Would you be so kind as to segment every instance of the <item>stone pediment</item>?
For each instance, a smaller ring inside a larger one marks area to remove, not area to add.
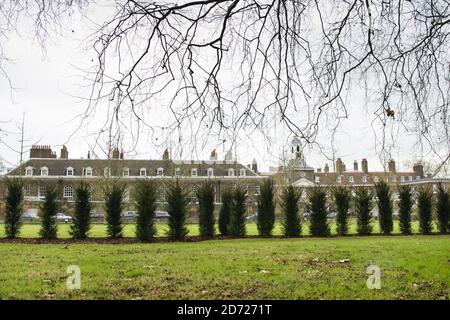
[[[313,187],[317,185],[313,182],[305,178],[300,178],[292,183],[292,186],[297,187]]]

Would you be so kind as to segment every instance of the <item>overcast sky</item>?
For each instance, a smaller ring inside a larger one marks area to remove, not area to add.
[[[13,61],[7,65],[7,70],[15,90],[11,91],[8,83],[5,78],[0,78],[0,126],[2,130],[0,138],[4,143],[0,144],[0,155],[10,167],[19,163],[19,126],[25,114],[25,145],[43,144],[52,146],[58,153],[62,144],[66,144],[71,158],[85,157],[93,140],[92,132],[99,128],[105,116],[98,113],[88,126],[77,130],[80,121],[73,117],[83,111],[86,106],[86,101],[78,97],[86,96],[88,88],[83,86],[87,84],[81,69],[86,68],[96,56],[93,51],[86,47],[84,40],[95,28],[93,21],[101,21],[108,11],[99,7],[89,12],[90,21],[76,17],[71,20],[62,35],[47,42],[45,51],[35,43],[31,33],[11,34],[8,42],[4,44],[5,52]],[[353,86],[353,90],[349,95],[350,117],[344,121],[335,138],[336,155],[343,159],[348,168],[352,168],[353,160],[369,159],[369,170],[382,170],[382,164],[377,153],[375,132],[371,126],[372,116],[364,107],[363,90]],[[267,170],[269,166],[276,166],[283,148],[287,148],[290,138],[289,133],[281,126],[274,126],[272,143],[268,144],[259,135],[241,136],[236,148],[238,159],[246,165],[255,157],[261,169]],[[391,150],[392,156],[403,170],[410,169],[402,166],[406,160],[420,159],[423,155],[419,148],[414,147],[415,137],[404,134],[398,135],[394,134],[392,138],[395,142]],[[141,158],[156,159],[160,158],[165,147],[174,148],[175,143],[157,146],[143,139],[135,151],[127,153],[128,158]],[[196,147],[196,152],[184,152],[183,158],[207,159],[212,148],[218,148],[219,159],[223,158],[224,151],[230,147],[228,140],[223,146],[222,139],[218,139]],[[317,168],[331,162],[316,150],[307,148],[305,151],[308,164]],[[330,148],[330,138],[328,134],[319,135],[319,140],[326,148]],[[23,30],[27,30],[26,23]]]

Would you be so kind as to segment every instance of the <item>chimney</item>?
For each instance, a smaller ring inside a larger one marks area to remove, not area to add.
[[[353,167],[354,171],[358,171],[358,164],[357,160],[354,160]]]
[[[60,158],[63,159],[68,159],[68,151],[66,146],[64,144],[60,152]]]
[[[342,164],[342,169],[344,173],[346,170],[346,165],[344,164]]]
[[[361,165],[362,167],[362,171],[367,174],[368,172],[368,162],[366,158],[363,158],[362,161]]]
[[[211,152],[210,156],[210,160],[213,161],[217,161],[217,153],[215,149],[214,148]]]
[[[256,160],[257,159],[253,159],[251,168],[254,172],[258,172],[258,168]]]
[[[413,172],[414,172],[416,176],[420,176],[422,179],[424,176],[424,174],[423,165],[419,163],[418,163],[413,166]]]
[[[344,170],[343,166],[343,162],[342,162],[341,158],[338,158],[336,161],[336,173],[341,175]]]
[[[88,151],[87,158],[88,159],[92,158],[91,157],[90,151]]]
[[[163,156],[163,160],[169,160],[169,152],[167,148],[164,150]]]
[[[317,172],[320,173],[322,172],[322,169],[321,168],[317,168]]]
[[[31,149],[30,150],[30,158],[56,158],[56,154],[54,153],[49,145],[33,145]]]
[[[324,168],[324,172],[327,173],[329,172],[329,167],[327,163]]]
[[[122,161],[124,158],[124,153],[123,149],[122,149],[119,156]]]
[[[395,162],[392,158],[388,163],[388,171],[392,173],[396,173],[396,167]]]
[[[118,148],[117,147],[113,149],[112,154],[112,158],[115,159],[119,159],[120,155]]]

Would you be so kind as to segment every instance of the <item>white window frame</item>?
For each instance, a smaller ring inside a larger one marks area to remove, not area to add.
[[[66,170],[66,176],[74,176],[74,168],[72,167],[67,167]],[[71,174],[68,173],[71,172]]]
[[[192,168],[191,171],[191,176],[196,176],[194,177],[198,176],[198,173],[197,168]]]
[[[315,176],[315,183],[320,183],[320,176]]]
[[[405,182],[405,176],[401,176],[400,179],[401,182]]]
[[[74,190],[73,191],[73,186],[69,185],[65,185],[63,189],[63,198],[70,200],[74,199],[73,198]]]
[[[337,183],[342,183],[342,177],[343,176],[339,175],[337,177]]]
[[[259,195],[260,193],[260,185],[255,185],[255,195]]]
[[[230,176],[234,176],[234,169],[233,168],[229,168],[228,170],[227,168],[227,175]]]
[[[165,187],[163,186],[159,186],[157,190],[157,196],[158,202],[165,202]]]
[[[93,176],[93,169],[90,167],[86,167],[84,170],[84,175],[87,176]]]
[[[103,175],[106,177],[110,177],[111,175],[111,168],[107,167],[105,167],[103,171]]]
[[[175,176],[181,176],[181,168],[177,167],[175,170]]]
[[[40,175],[43,176],[47,176],[49,175],[49,171],[48,167],[41,167],[40,171]]]
[[[354,177],[352,176],[348,176],[348,179],[349,183],[354,183],[355,181],[354,182]]]
[[[157,176],[164,176],[164,168],[161,167],[157,169]]]
[[[421,179],[421,177],[420,176],[416,176],[416,181],[420,181]]]
[[[413,181],[413,177],[411,174],[408,178],[409,181]]]
[[[246,176],[246,169],[241,168],[239,171],[239,176]]]
[[[140,168],[139,172],[139,176],[142,177],[146,177],[147,175],[147,169],[145,168]]]
[[[207,171],[207,176],[209,177],[213,177],[214,175],[214,169],[212,168],[208,168]]]
[[[25,176],[33,176],[33,174],[34,168],[32,167],[26,167],[25,170]]]
[[[38,185],[38,196],[39,198],[43,198],[45,197],[46,189],[47,189],[45,185]]]
[[[363,175],[365,176],[361,176],[361,180],[363,183],[367,183],[367,176]]]
[[[374,176],[374,178],[373,179],[375,183],[379,182],[379,177],[378,176]]]
[[[128,168],[123,168],[122,171],[122,176],[128,177],[130,174],[130,169]]]
[[[25,184],[24,187],[24,197],[31,197],[31,185],[29,184]]]

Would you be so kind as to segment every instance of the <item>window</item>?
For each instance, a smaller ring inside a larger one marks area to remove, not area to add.
[[[147,176],[147,169],[143,168],[141,168],[139,172],[141,173],[139,174],[142,178],[143,177]]]
[[[408,179],[409,177],[409,181],[413,181],[413,176],[409,176]]]
[[[342,181],[342,177],[339,175],[337,178],[337,183],[341,183]]]
[[[73,187],[71,186],[64,186],[63,191],[63,197],[69,200],[72,200],[73,198]]]
[[[68,167],[66,170],[66,176],[73,176],[74,174],[74,169],[72,167]]]
[[[197,170],[198,169],[195,168],[191,169],[191,176],[197,176]]]
[[[405,177],[403,176],[401,176],[400,179],[401,182],[405,182]]]
[[[41,176],[48,176],[49,172],[48,168],[46,167],[42,167],[40,171]]]
[[[374,182],[377,182],[375,183],[379,182],[379,177],[378,176],[374,176]]]
[[[416,176],[416,180],[418,181],[422,179],[421,178],[420,176]]]
[[[241,176],[246,176],[246,170],[244,169],[240,169],[239,174]]]
[[[196,185],[192,185],[191,188],[191,202],[194,204],[198,204],[197,191],[197,187]]]
[[[316,183],[320,183],[320,177],[319,176],[315,176],[315,181]]]
[[[214,176],[214,169],[212,168],[208,168],[207,171],[207,176],[210,177]]]
[[[91,167],[86,167],[84,170],[84,175],[87,176],[91,176],[93,175],[93,171]]]
[[[164,202],[165,200],[165,191],[164,186],[159,186],[158,191],[158,199],[160,202]]]
[[[34,168],[32,167],[26,167],[25,171],[25,175],[28,176],[32,176],[33,174]]]
[[[255,195],[259,195],[260,193],[260,187],[261,186],[257,185],[255,187]]]
[[[46,186],[44,185],[39,185],[38,188],[38,197],[41,198],[45,197],[46,190]]]
[[[242,187],[246,194],[248,194],[248,185],[243,185]]]
[[[348,180],[350,183],[354,183],[354,177],[353,176],[349,176],[348,179]]]
[[[361,179],[362,182],[365,183],[367,182],[367,176],[362,176]]]
[[[158,168],[157,171],[157,175],[159,176],[163,176],[164,174],[164,169],[162,168]]]
[[[24,186],[24,196],[26,197],[30,197],[31,195],[31,185],[28,185],[28,184]]]
[[[107,167],[105,167],[104,170],[104,176],[109,177],[111,176],[111,169]]]
[[[230,168],[226,171],[228,172],[228,176],[234,176],[234,169],[232,168]]]
[[[130,175],[130,171],[129,168],[123,168],[122,173],[123,176],[129,176]]]
[[[175,176],[181,176],[181,168],[176,168],[175,171]]]

